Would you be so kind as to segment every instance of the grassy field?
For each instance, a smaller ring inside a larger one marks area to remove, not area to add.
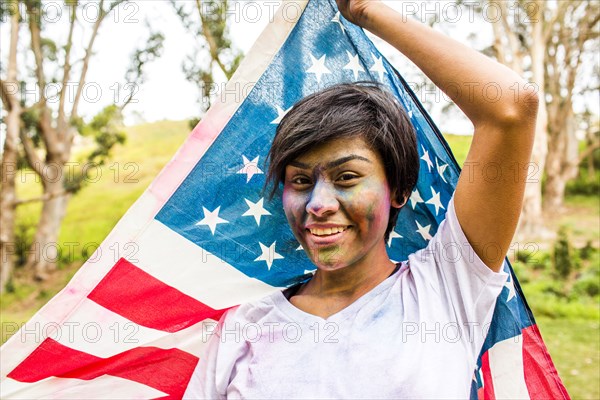
[[[0,339],[4,342],[11,332],[10,327],[25,321],[65,285],[88,255],[84,249],[93,250],[95,243],[100,243],[114,226],[120,217],[141,194],[184,141],[189,131],[186,122],[165,121],[128,128],[128,139],[126,144],[115,149],[113,159],[100,170],[97,181],[91,182],[70,201],[60,236],[60,243],[78,243],[69,251],[62,251],[60,269],[54,273],[49,281],[34,286],[16,278],[13,291],[0,297],[0,319],[3,328]],[[532,259],[516,261],[515,267],[530,305],[537,317],[540,329],[561,376],[574,399],[600,399],[600,316],[598,295],[590,296],[580,291],[587,281],[594,278],[600,260],[597,248],[589,258],[581,260],[578,266],[565,282],[556,279],[551,260],[551,253],[547,251],[539,252],[534,264]],[[547,223],[554,230],[563,225],[567,229],[575,252],[592,239],[596,248],[600,233],[598,197],[577,196],[568,198],[565,211],[547,216]],[[18,220],[23,236],[30,235],[40,205],[29,205],[18,209]],[[448,135],[447,139],[460,164],[464,161],[472,137]],[[33,175],[27,174],[17,187],[21,196],[25,197],[36,194],[40,189],[33,181]],[[552,248],[550,242],[545,248]]]

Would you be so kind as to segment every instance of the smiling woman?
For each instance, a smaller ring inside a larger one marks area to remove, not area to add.
[[[406,114],[391,95],[373,83],[335,85],[299,101],[280,122],[269,155],[268,183],[272,185],[272,196],[283,186],[282,203],[290,228],[317,269],[310,280],[254,302],[234,308],[225,313],[208,345],[204,363],[198,365],[187,393],[190,397],[211,398],[463,398],[470,397],[472,379],[497,298],[508,276],[500,269],[504,258],[483,251],[490,243],[506,254],[518,219],[526,177],[507,182],[493,182],[477,174],[460,176],[455,194],[447,206],[446,217],[426,247],[399,264],[389,260],[385,243],[417,180],[419,163],[415,134]],[[508,94],[515,84],[525,88],[525,82],[508,69],[421,24],[395,13],[379,2],[367,0],[337,1],[342,14],[350,21],[367,28],[396,47],[420,67],[441,88],[450,90],[450,96],[472,121],[476,131],[467,162],[492,163],[509,172],[514,165],[530,160],[537,97],[524,89],[521,99],[508,95],[491,103],[484,95],[470,91],[474,79],[479,86],[493,81]]]
[[[406,114],[392,96],[373,83],[337,85],[307,97],[298,103],[281,122],[269,154],[268,181],[277,189],[279,183],[283,184],[283,207],[293,233],[319,271],[308,283],[297,289],[290,301],[300,309],[325,318],[345,307],[390,275],[396,266],[388,258],[385,242],[394,226],[400,209],[405,203],[417,179],[419,164],[414,130]],[[353,292],[339,297],[340,290]]]

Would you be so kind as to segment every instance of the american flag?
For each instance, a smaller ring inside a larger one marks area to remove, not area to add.
[[[333,0],[285,1],[222,93],[221,100],[212,107],[174,157],[65,288],[15,334],[1,349],[1,398],[182,398],[213,327],[225,310],[305,280],[314,269],[288,227],[279,197],[269,202],[263,192],[265,159],[278,123],[295,102],[314,91],[339,82],[370,80],[381,82],[395,94],[408,113],[416,129],[421,163],[419,180],[388,241],[390,259],[399,261],[428,243],[442,220],[461,171],[441,134],[400,75],[377,50],[364,32],[341,17]],[[492,324],[473,377],[472,398],[568,398],[509,264],[504,264],[511,275],[498,299]]]

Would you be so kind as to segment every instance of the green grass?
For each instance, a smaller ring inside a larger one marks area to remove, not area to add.
[[[187,121],[172,122],[166,121],[127,128],[127,144],[115,149],[111,162],[101,168],[101,176],[98,182],[91,182],[70,201],[60,237],[60,242],[83,242],[82,238],[88,243],[100,243],[108,234],[118,220],[144,191],[185,140],[189,132]],[[77,260],[85,258],[76,251]]]
[[[443,134],[444,137],[450,146],[455,157],[461,168],[466,158],[472,140],[472,136],[463,135]]]
[[[555,364],[558,372],[569,393],[573,399],[600,399],[600,324],[598,320],[576,319],[559,319],[544,317],[537,317],[536,319],[543,338]]]

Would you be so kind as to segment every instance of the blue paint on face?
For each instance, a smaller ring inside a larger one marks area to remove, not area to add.
[[[392,203],[381,156],[370,148],[362,138],[354,137],[327,142],[300,156],[286,167],[283,197],[284,210],[292,230],[312,261],[317,267],[330,270],[342,268],[353,264],[366,257],[386,257],[385,246],[382,246]]]

